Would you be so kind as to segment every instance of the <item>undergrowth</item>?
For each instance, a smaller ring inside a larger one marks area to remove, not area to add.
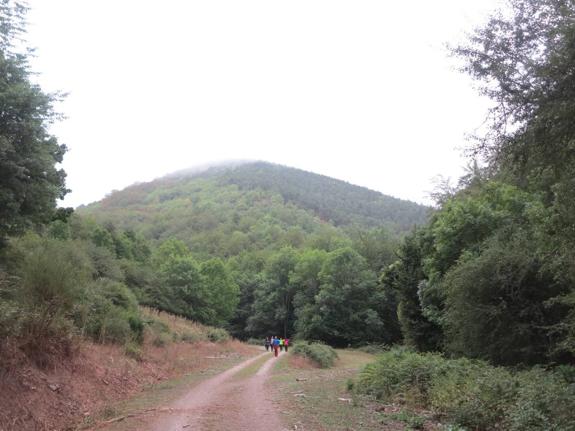
[[[135,295],[117,273],[114,261],[107,256],[105,251],[85,242],[42,237],[35,234],[27,234],[20,238],[11,240],[1,257],[0,278],[0,351],[9,344],[16,347],[40,367],[49,367],[62,357],[71,356],[78,350],[78,339],[87,338],[99,343],[111,343],[124,345],[127,356],[142,360],[141,346],[147,336],[153,345],[161,347],[173,341],[191,342],[204,341],[220,342],[230,339],[229,333],[223,329],[204,326],[185,319],[141,308]],[[0,358],[0,368],[9,364]]]
[[[384,402],[402,402],[413,406],[429,408],[450,423],[470,430],[493,429],[536,431],[552,430],[559,431],[575,431],[573,416],[575,409],[575,369],[571,367],[562,367],[555,370],[544,370],[540,368],[514,372],[505,368],[492,366],[484,362],[465,359],[447,359],[437,354],[422,354],[400,349],[394,349],[380,355],[375,363],[368,365],[360,374],[353,386],[358,393],[369,394]]]

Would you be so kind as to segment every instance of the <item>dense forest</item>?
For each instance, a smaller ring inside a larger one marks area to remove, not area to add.
[[[395,236],[424,223],[429,215],[429,209],[424,206],[394,198],[331,178],[296,169],[263,162],[245,162],[213,167],[199,173],[175,173],[148,183],[139,184],[114,192],[101,201],[79,209],[79,214],[91,216],[101,223],[112,223],[119,227],[137,230],[151,240],[156,242],[171,238],[179,239],[187,243],[197,253],[207,253],[222,256],[235,255],[244,250],[259,250],[285,244],[299,247],[309,235],[328,235],[337,227],[343,230],[385,228]]]
[[[140,184],[113,193],[102,201],[77,210],[80,216],[113,232],[117,227],[141,234],[158,255],[182,258],[186,255],[195,269],[182,275],[177,282],[185,284],[192,290],[196,289],[194,275],[203,262],[218,258],[239,290],[239,297],[232,301],[233,307],[239,302],[232,318],[223,320],[234,335],[244,338],[273,333],[288,335],[299,333],[304,337],[318,339],[339,345],[366,342],[392,342],[399,339],[399,327],[394,314],[394,297],[381,291],[378,281],[378,272],[391,263],[398,239],[408,230],[425,221],[429,208],[394,198],[337,180],[303,171],[262,162],[245,162],[229,166],[224,165],[193,173],[176,173],[150,183]],[[206,322],[177,298],[175,280],[157,282],[156,276],[148,272],[148,277],[133,288],[143,303]],[[172,262],[161,271],[157,258],[152,257],[150,267],[161,273],[174,275],[184,268]],[[191,309],[206,310],[200,297],[186,300]],[[328,301],[333,309],[320,311]],[[346,295],[345,288],[353,285],[353,290]]]
[[[406,343],[422,350],[440,350],[453,355],[484,359],[499,364],[572,363],[575,355],[575,205],[575,153],[573,127],[575,79],[572,73],[575,41],[574,11],[572,2],[535,0],[511,2],[512,17],[497,16],[475,32],[467,44],[453,48],[453,53],[461,59],[464,70],[477,80],[483,93],[492,98],[495,103],[490,113],[490,132],[478,138],[470,151],[482,164],[475,163],[455,190],[446,190],[440,200],[440,207],[427,225],[412,232],[400,245],[398,261],[384,271],[382,282],[398,294],[400,324]]]

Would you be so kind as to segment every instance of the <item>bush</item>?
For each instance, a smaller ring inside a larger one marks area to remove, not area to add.
[[[501,423],[516,394],[517,388],[516,382],[510,372],[502,368],[490,366],[483,362],[461,359],[457,360],[443,360],[446,365],[443,374],[435,376],[429,390],[429,403],[434,410],[443,416],[449,418],[457,424],[472,429],[489,429],[495,424]]]
[[[572,380],[575,370],[571,367],[562,367],[556,371],[545,371],[537,368],[527,371],[513,373],[505,368],[495,367],[483,362],[464,359],[446,359],[436,354],[420,354],[401,349],[394,349],[381,355],[376,362],[367,366],[360,374],[353,387],[356,392],[372,395],[385,401],[402,400],[432,409],[439,415],[455,426],[461,426],[467,429],[497,429],[535,431],[551,430],[558,431],[575,431],[575,425],[572,420],[575,409],[575,387]]]
[[[125,354],[129,357],[139,362],[143,360],[143,357],[141,349],[139,345],[132,342],[125,344],[124,350]]]
[[[160,333],[155,336],[152,341],[152,344],[157,347],[163,347],[170,343],[172,341],[172,337],[170,337],[170,335],[166,333]]]
[[[258,338],[249,338],[246,342],[246,343],[251,345],[262,346],[264,345],[264,341],[262,339]]]
[[[189,331],[185,331],[179,334],[180,341],[188,343],[194,343],[202,340],[203,339],[202,335],[196,332]]]
[[[379,356],[377,362],[368,365],[359,376],[357,384],[363,393],[372,394],[375,398],[389,401],[395,398],[400,398],[415,403],[427,404],[430,383],[435,376],[443,373],[445,366],[444,360],[439,355],[431,354],[422,355],[403,349],[394,349]]]
[[[40,340],[54,334],[55,327],[64,328],[62,320],[67,318],[76,302],[83,296],[85,284],[89,281],[92,268],[88,256],[72,242],[41,238],[35,235],[28,235],[12,243],[8,259],[14,262],[12,270],[18,279],[12,291],[12,299],[24,310],[24,314],[28,317],[25,323],[26,336],[35,340]]]
[[[575,410],[575,382],[572,378],[575,368],[563,366],[558,370],[550,372],[537,368],[517,374],[518,390],[517,396],[506,416],[506,429],[511,431],[530,430],[545,431],[543,430],[571,431],[575,430],[574,414]],[[569,371],[570,376],[564,372]]]
[[[208,340],[214,342],[221,342],[229,340],[231,337],[230,335],[225,329],[221,328],[208,327],[207,334]]]
[[[338,356],[336,351],[329,346],[317,342],[311,343],[304,341],[298,341],[294,346],[292,350],[293,354],[299,355],[310,359],[320,366],[322,368],[329,368],[333,365]]]
[[[77,325],[85,334],[90,336],[96,341],[104,343],[108,342],[121,344],[131,341],[141,343],[143,339],[144,323],[140,315],[136,299],[132,292],[122,283],[106,279],[101,279],[90,284],[86,289],[86,296],[82,303],[77,304],[74,318]]]

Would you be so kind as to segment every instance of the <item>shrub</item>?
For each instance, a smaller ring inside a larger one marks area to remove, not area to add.
[[[112,343],[123,344],[131,340],[131,336],[132,334],[130,326],[127,320],[119,313],[112,313],[105,315],[101,322],[99,334],[99,341],[103,343]]]
[[[359,376],[357,386],[361,388],[362,392],[373,395],[376,399],[391,400],[395,398],[400,398],[417,403],[427,404],[430,382],[435,375],[442,373],[444,366],[443,360],[439,355],[431,354],[422,355],[403,349],[394,349],[379,356],[377,362],[368,365]]]
[[[76,302],[83,296],[83,289],[90,276],[91,270],[91,264],[88,257],[70,241],[61,241],[53,239],[44,239],[34,235],[29,235],[12,243],[10,259],[15,262],[13,270],[18,279],[12,298],[23,308],[27,317],[25,324],[26,336],[35,340],[40,340],[54,334],[55,327],[64,328],[61,320],[66,318]]]
[[[196,332],[189,331],[185,331],[180,334],[180,340],[184,342],[190,343],[194,343],[202,340],[203,339],[202,335]]]
[[[170,343],[172,339],[169,334],[165,333],[160,333],[155,336],[152,341],[152,344],[157,347],[163,347]]]
[[[91,269],[91,262],[82,249],[77,248],[74,242],[39,237],[38,235],[29,234],[16,240],[12,240],[8,249],[2,257],[9,275],[3,271],[0,275],[0,337],[19,339],[18,343],[22,351],[40,366],[49,366],[56,357],[68,356],[74,352],[73,336],[75,329],[70,321],[70,315],[75,305],[83,296],[85,283],[90,279]]]
[[[225,329],[221,328],[208,327],[207,334],[208,340],[214,342],[221,342],[229,340],[231,337],[230,335]]]
[[[540,431],[546,430],[567,431],[575,431],[575,423],[573,419],[575,410],[575,382],[569,378],[575,368],[565,366],[555,371],[545,371],[539,368],[519,373],[517,377],[518,389],[517,397],[507,413],[505,422],[506,428],[511,431],[529,430]],[[570,376],[566,375],[567,368],[571,369]]]
[[[353,387],[356,392],[374,395],[378,399],[391,400],[401,399],[426,407],[430,407],[454,426],[469,429],[497,429],[535,431],[551,430],[558,431],[575,431],[575,425],[572,419],[575,408],[575,389],[572,378],[575,372],[572,367],[562,367],[555,371],[547,371],[537,368],[527,371],[514,373],[504,368],[492,366],[484,362],[465,359],[446,359],[436,354],[420,354],[401,349],[394,349],[381,355],[376,362],[367,366],[360,374]]]
[[[169,333],[170,329],[168,325],[160,320],[152,319],[147,322],[147,323],[152,331],[158,333]]]
[[[122,283],[106,279],[100,279],[90,284],[86,289],[86,296],[83,302],[77,305],[74,317],[76,323],[84,333],[92,337],[95,341],[117,343],[123,344],[129,341],[142,342],[143,338],[144,323],[141,318],[136,299],[132,292]]]
[[[131,342],[130,342],[125,345],[124,350],[125,354],[129,357],[136,360],[137,361],[142,361],[143,357],[141,349],[139,345],[135,343]]]
[[[510,372],[502,368],[490,366],[483,362],[460,359],[458,360],[443,360],[446,365],[443,374],[435,376],[429,390],[429,403],[434,410],[443,416],[448,417],[457,424],[472,429],[489,429],[495,424],[501,423],[511,403],[516,395],[517,385]]]
[[[338,356],[336,351],[329,346],[317,342],[311,343],[304,341],[298,341],[294,346],[292,350],[293,354],[299,355],[310,359],[320,366],[322,368],[329,368],[333,365]]]

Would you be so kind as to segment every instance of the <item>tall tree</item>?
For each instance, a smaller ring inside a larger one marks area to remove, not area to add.
[[[323,264],[319,277],[320,281],[319,292],[315,296],[313,305],[305,310],[299,317],[297,324],[298,333],[308,339],[322,340],[333,345],[342,346],[364,342],[372,342],[383,341],[386,335],[386,328],[383,320],[377,311],[377,302],[383,298],[377,295],[377,285],[375,273],[369,269],[366,260],[354,250],[350,248],[342,248],[329,253]]]
[[[65,187],[65,172],[57,166],[61,162],[67,147],[59,144],[56,138],[48,132],[48,125],[58,118],[53,106],[58,95],[44,93],[39,86],[31,82],[28,61],[30,52],[18,53],[12,51],[16,41],[22,34],[25,26],[24,17],[25,9],[21,3],[7,0],[1,0],[0,5],[0,242],[8,235],[19,233],[31,226],[49,221],[53,216],[56,206],[56,200],[63,198],[67,191]]]

